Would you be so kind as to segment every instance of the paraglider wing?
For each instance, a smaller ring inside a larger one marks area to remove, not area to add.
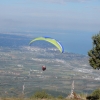
[[[38,37],[30,41],[29,45],[30,45],[35,41],[39,40],[43,40],[48,42],[52,44],[57,47],[60,51],[61,52],[62,52],[63,54],[64,50],[61,44],[57,41],[56,40],[49,37]]]

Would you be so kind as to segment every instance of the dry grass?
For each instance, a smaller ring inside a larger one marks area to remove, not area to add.
[[[62,99],[55,98],[49,99],[41,99],[31,98],[33,99],[29,98],[0,98],[0,100],[77,100],[75,99],[64,99],[66,98]],[[85,98],[84,100],[86,100]]]
[[[78,100],[76,99],[61,98],[57,97],[53,98],[55,97],[49,98],[42,98],[44,99],[36,98],[27,98],[23,96],[25,95],[21,95],[17,97],[0,97],[0,100]],[[79,97],[83,99],[77,99],[80,100],[86,100],[86,96],[88,95],[84,94],[77,94],[78,98]]]

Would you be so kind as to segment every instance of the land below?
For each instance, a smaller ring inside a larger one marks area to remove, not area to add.
[[[40,44],[39,42],[31,46],[27,45],[31,39],[32,38],[27,37],[10,35],[0,34],[0,83],[0,97],[18,97],[19,95],[24,93],[24,97],[29,97],[33,95],[36,91],[44,90],[48,93],[56,97],[56,96],[61,95],[65,97],[70,94],[72,86],[72,82],[74,81],[74,89],[75,93],[82,94],[80,93],[88,94],[92,92],[94,90],[100,87],[100,71],[98,70],[94,70],[89,64],[88,60],[88,56],[77,54],[67,52],[61,53],[54,47],[52,45],[45,43],[44,42]],[[42,72],[42,66],[46,66],[46,70]],[[44,45],[44,46],[41,45],[45,44]]]

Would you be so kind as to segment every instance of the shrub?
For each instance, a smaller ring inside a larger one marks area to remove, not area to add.
[[[100,99],[96,96],[87,96],[86,99],[89,100],[97,100]]]
[[[93,93],[85,98],[88,100],[96,100],[100,99],[100,89],[95,89],[97,90],[93,91]]]
[[[93,91],[92,96],[95,96],[99,98],[100,100],[100,89],[95,89],[97,90]]]
[[[52,96],[48,94],[44,91],[39,91],[35,93],[31,98],[39,98],[41,99],[46,98],[54,98]]]
[[[63,99],[64,98],[61,94],[60,96],[59,94],[58,99]]]

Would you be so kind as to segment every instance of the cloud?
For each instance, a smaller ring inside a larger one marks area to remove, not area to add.
[[[81,2],[94,1],[92,0],[29,0],[24,0],[28,3],[27,4],[23,6],[22,2],[21,5],[10,5],[12,6],[7,5],[5,6],[1,5],[0,8],[0,14],[1,12],[0,19],[0,32],[1,30],[3,31],[14,30],[12,31],[27,30],[32,31],[35,29],[39,29],[37,28],[44,29],[51,29],[74,30],[99,30],[100,28],[100,16],[99,11],[100,13],[99,6],[95,5],[96,8],[93,10],[94,5],[88,5],[88,4],[83,6],[81,3],[82,7],[75,5],[75,7],[70,6],[72,7],[71,8],[67,6],[61,6],[61,7],[57,5],[56,4],[65,4],[68,2]],[[48,5],[50,3],[57,3],[53,5],[54,6]],[[89,8],[83,8],[84,6]],[[57,7],[59,7],[60,8],[54,9]],[[95,1],[97,0],[93,0]],[[46,1],[46,5],[45,3]],[[29,6],[30,4],[30,8]]]
[[[84,2],[91,1],[95,1],[93,0],[30,0],[33,1],[38,1],[51,3],[56,3],[63,4],[67,2]]]

